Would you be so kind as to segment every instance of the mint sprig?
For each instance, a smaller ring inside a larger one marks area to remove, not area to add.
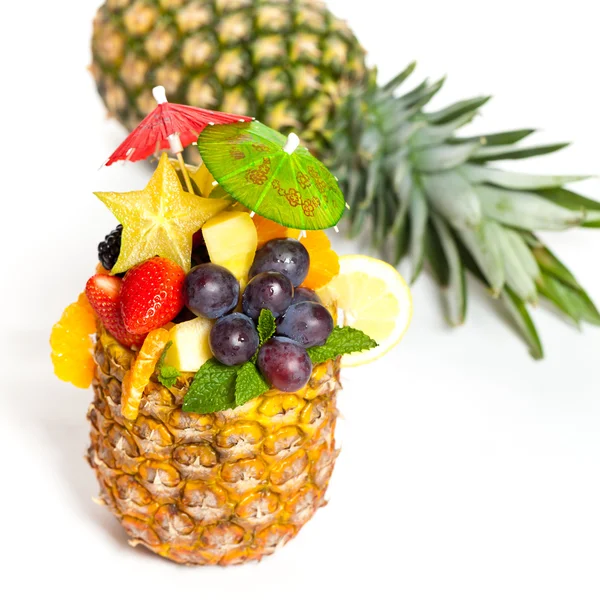
[[[257,328],[261,345],[263,344],[275,334],[276,330],[276,324],[275,317],[269,309],[262,309],[259,316]]]
[[[181,375],[180,371],[176,367],[168,366],[162,366],[159,372],[157,377],[160,383],[166,387],[173,387]]]
[[[192,412],[200,414],[205,414],[235,408],[235,390],[236,376],[240,366],[225,366],[213,358],[204,363],[196,374],[184,399],[183,407],[184,412]]]
[[[307,351],[314,365],[334,359],[342,355],[368,350],[379,346],[373,339],[361,331],[350,327],[335,327],[324,345],[311,348]]]
[[[237,366],[226,366],[213,358],[206,362],[196,374],[184,399],[183,411],[201,414],[206,414],[238,407],[263,394],[271,388],[262,376],[252,360]],[[335,327],[324,345],[307,349],[313,365],[335,359],[342,355],[372,349],[378,345],[374,340],[361,331],[350,327]],[[275,319],[270,311],[264,310],[260,314],[258,327],[261,344],[275,333]]]
[[[256,366],[252,362],[248,362],[241,365],[237,374],[235,388],[235,402],[236,406],[240,406],[251,400],[260,396],[269,390],[270,386],[259,372]]]
[[[177,380],[181,375],[180,371],[175,367],[169,366],[165,366],[164,363],[167,353],[173,342],[169,341],[166,346],[157,363],[156,368],[158,372],[157,377],[160,383],[166,387],[170,387],[174,386]]]

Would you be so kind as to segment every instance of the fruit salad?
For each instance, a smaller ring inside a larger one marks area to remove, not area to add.
[[[336,454],[334,436],[340,364],[356,365],[375,359],[399,342],[411,317],[410,293],[401,277],[389,265],[364,256],[337,257],[324,230],[301,231],[261,216],[223,189],[204,164],[199,170],[173,162],[164,152],[146,189],[134,192],[97,194],[121,223],[98,244],[98,263],[78,301],[67,308],[51,334],[52,358],[57,376],[80,387],[94,386],[95,398],[89,413],[92,429],[89,457],[100,483],[101,496],[136,542],[178,562],[201,564],[232,564],[262,557],[295,535],[322,502]],[[305,223],[319,203],[315,200],[296,204]],[[180,168],[191,170],[184,178]]]

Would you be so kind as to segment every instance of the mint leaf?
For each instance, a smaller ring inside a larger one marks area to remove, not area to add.
[[[372,349],[378,345],[373,339],[361,331],[350,327],[335,327],[324,345],[308,349],[307,351],[313,363],[317,364],[334,359],[342,355]]]
[[[177,368],[170,366],[164,366],[164,363],[167,353],[173,342],[169,341],[166,345],[158,361],[157,360],[156,370],[158,373],[157,377],[160,383],[166,387],[170,387],[174,386],[178,378],[181,374]]]
[[[192,383],[184,398],[183,411],[204,414],[235,408],[236,375],[240,368],[239,366],[226,366],[211,358],[200,369],[196,374]]]
[[[240,406],[253,399],[261,395],[270,389],[270,387],[259,372],[255,365],[251,362],[247,362],[241,366],[237,374],[235,389],[235,402],[236,406]]]
[[[168,341],[158,361],[157,362],[156,368],[159,372],[163,366],[166,356],[169,350],[173,343],[172,341]]]
[[[177,380],[181,374],[179,370],[175,367],[162,365],[160,369],[158,375],[158,379],[161,384],[166,387],[170,387],[174,386]]]
[[[272,313],[269,309],[262,309],[259,316],[257,329],[259,334],[260,342],[261,345],[273,336],[276,330],[276,324],[275,319]]]

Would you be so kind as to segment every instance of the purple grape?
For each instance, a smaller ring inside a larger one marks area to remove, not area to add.
[[[300,285],[305,279],[309,271],[310,261],[309,255],[305,247],[299,242],[293,239],[275,239],[268,242],[257,252],[249,276],[251,278],[260,273],[269,272],[278,272],[286,276],[292,283],[295,287]]]
[[[186,277],[184,287],[184,300],[187,307],[196,315],[211,319],[216,319],[232,311],[237,305],[239,300],[240,286],[234,275],[224,267],[211,263],[207,263],[198,266],[189,271]]]
[[[302,389],[309,382],[312,372],[312,363],[305,349],[295,341],[281,337],[274,337],[267,341],[261,348],[258,355],[258,367],[269,384],[280,391],[292,393]]]
[[[278,335],[287,337],[299,343],[305,348],[323,345],[333,330],[334,324],[332,316],[326,308],[318,303],[305,301],[290,306],[278,323],[276,332]]]
[[[253,321],[245,315],[238,313],[234,313],[221,318],[217,321],[211,330],[209,340],[211,350],[215,358],[220,362],[229,366],[238,365],[250,360],[258,348],[259,344],[259,337]]]
[[[253,277],[248,284],[243,294],[242,304],[243,312],[250,317],[257,320],[260,314],[263,309],[269,309],[275,318],[283,315],[290,305],[293,297],[294,290],[292,285],[288,278],[281,274],[276,272],[265,272]]]
[[[321,300],[315,291],[305,288],[301,287],[297,287],[295,290],[293,299],[292,300],[292,305],[302,302],[307,301],[311,302],[315,302],[319,304],[322,304]]]

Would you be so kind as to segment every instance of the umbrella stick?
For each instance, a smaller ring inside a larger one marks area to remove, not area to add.
[[[178,151],[177,158],[182,171],[185,182],[189,192],[194,193],[192,184],[189,175],[187,168],[184,161],[182,153]]]

